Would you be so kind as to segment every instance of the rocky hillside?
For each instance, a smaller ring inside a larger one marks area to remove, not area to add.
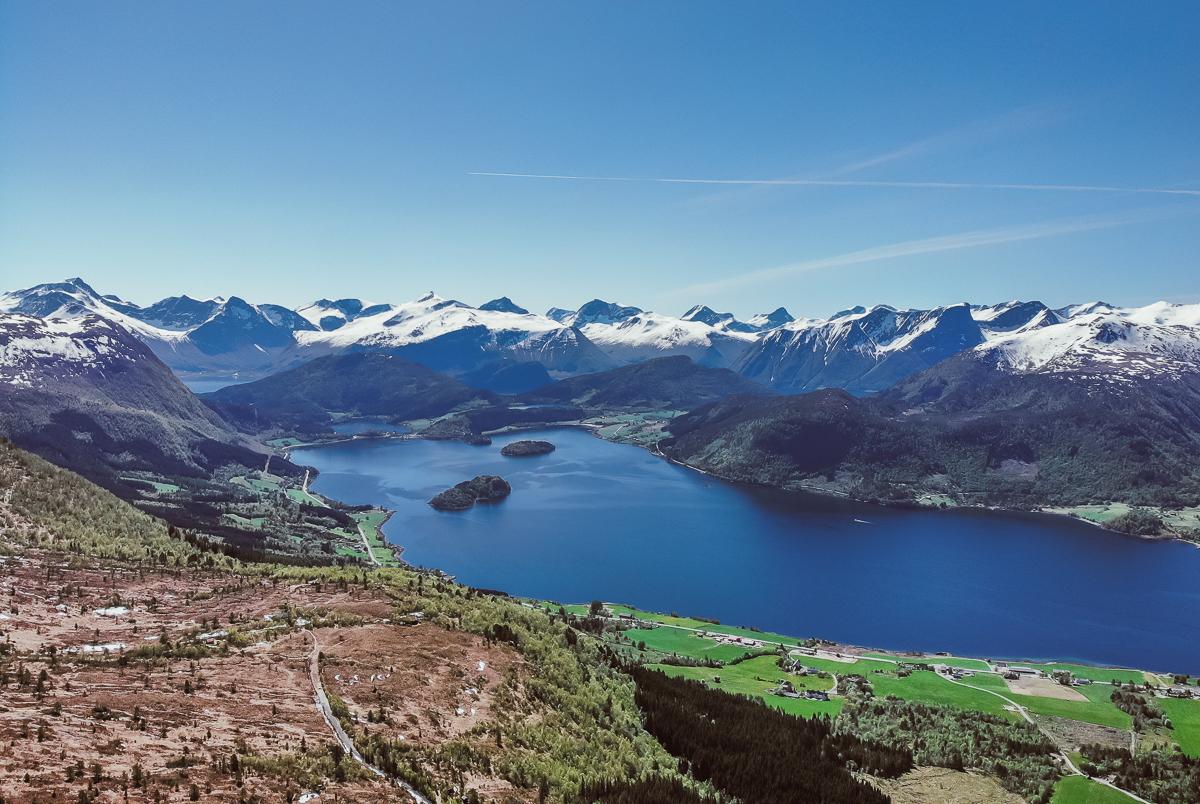
[[[94,314],[65,320],[16,314],[0,316],[0,433],[21,446],[110,487],[119,485],[122,473],[142,470],[177,476],[202,476],[227,463],[259,466],[266,457],[197,399],[140,339],[121,326]]]

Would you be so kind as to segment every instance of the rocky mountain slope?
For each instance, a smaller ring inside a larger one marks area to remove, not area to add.
[[[21,446],[109,486],[119,485],[122,473],[143,470],[173,475],[199,476],[229,462],[258,466],[266,458],[198,399],[175,376],[137,337],[117,323],[92,314],[64,319],[42,318],[19,314],[0,314],[0,433]]]

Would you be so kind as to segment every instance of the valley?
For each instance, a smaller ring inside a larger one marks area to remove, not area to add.
[[[2,557],[10,605],[2,620],[0,789],[32,801],[131,794],[134,799],[573,801],[849,800],[1075,801],[1093,796],[1175,803],[1200,772],[1196,575],[1200,478],[1192,458],[1200,427],[1191,307],[1049,309],[1037,303],[913,310],[851,308],[823,321],[795,321],[782,309],[747,323],[700,305],[678,318],[599,301],[539,318],[505,298],[476,307],[430,295],[404,306],[322,301],[310,309],[179,298],[141,309],[69,280],[0,298],[1,420]],[[770,763],[782,740],[791,747],[784,781],[747,782],[728,756]],[[761,729],[688,729],[697,707]],[[820,364],[795,362],[797,352],[821,352]],[[638,604],[558,605],[591,598]],[[70,744],[79,758],[52,771]]]

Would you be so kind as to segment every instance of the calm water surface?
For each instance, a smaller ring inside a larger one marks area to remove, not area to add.
[[[559,429],[498,437],[490,447],[420,440],[366,440],[297,451],[293,458],[321,469],[313,489],[346,502],[383,505],[396,511],[384,531],[413,564],[443,569],[467,584],[567,602],[601,599],[750,625],[798,636],[816,636],[875,647],[948,651],[979,656],[1077,660],[1200,673],[1200,550],[1177,542],[1144,542],[1063,518],[979,512],[911,512],[736,486],[670,464],[638,448],[605,442],[581,430]],[[437,513],[425,503],[438,491],[477,474],[501,474],[514,489],[507,501],[458,513]],[[541,437],[559,446],[550,456],[505,459],[498,450],[512,440]]]

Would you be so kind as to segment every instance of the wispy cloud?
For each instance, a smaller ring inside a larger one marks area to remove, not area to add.
[[[905,241],[853,251],[834,256],[812,259],[754,271],[714,281],[694,284],[680,289],[678,295],[693,296],[812,272],[920,255],[1032,240],[1115,227],[1150,219],[1155,216],[1138,212],[1125,215],[1070,219],[1021,226],[976,230],[929,238]]]
[[[950,150],[978,146],[987,142],[1040,127],[1064,117],[1065,111],[1063,107],[1035,104],[1014,109],[1002,114],[964,124],[866,158],[842,166],[822,174],[819,178],[833,178],[852,174],[900,161],[919,158]]]
[[[683,184],[706,185],[732,185],[892,188],[909,189],[995,190],[1083,193],[1154,194],[1200,197],[1200,189],[1070,184],[964,182],[938,181],[893,181],[785,178],[777,179],[739,179],[601,176],[480,171],[467,172],[470,176],[572,181]]]

